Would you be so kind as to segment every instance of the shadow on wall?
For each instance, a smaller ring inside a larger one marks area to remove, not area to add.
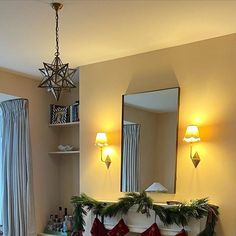
[[[179,87],[179,84],[173,68],[169,67],[170,68],[164,68],[164,69],[160,71],[156,71],[152,73],[144,73],[146,72],[141,73],[137,73],[137,75],[133,75],[133,78],[132,78],[126,91],[127,95],[129,93],[143,92],[146,91],[150,91],[175,87]]]

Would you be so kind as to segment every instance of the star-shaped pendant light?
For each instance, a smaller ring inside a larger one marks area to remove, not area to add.
[[[62,91],[70,89],[76,87],[73,82],[72,78],[76,71],[76,69],[70,69],[68,63],[65,64],[64,65],[59,56],[60,55],[59,50],[59,38],[58,34],[59,30],[58,17],[58,11],[64,6],[60,3],[53,2],[55,3],[51,3],[52,8],[56,11],[56,48],[55,57],[52,63],[44,63],[43,62],[44,68],[39,69],[43,77],[43,79],[38,87],[43,88],[47,88],[54,96],[57,101],[59,100]]]

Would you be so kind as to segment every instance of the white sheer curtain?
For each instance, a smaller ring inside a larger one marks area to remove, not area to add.
[[[3,230],[4,236],[35,236],[34,211],[33,186],[32,185],[33,180],[32,175],[31,151],[29,129],[29,121],[28,100],[24,99],[14,99],[16,100],[11,100],[0,103],[0,109],[2,109],[2,119],[4,124],[2,131],[2,157],[1,161],[2,169],[2,174],[1,176],[3,188],[3,204],[2,208],[3,215],[2,219],[3,223]]]

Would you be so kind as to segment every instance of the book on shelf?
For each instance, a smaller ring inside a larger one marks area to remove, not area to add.
[[[70,123],[79,121],[79,101],[76,101],[76,102],[69,106],[67,106],[52,104],[50,106],[49,112],[50,118],[50,124],[57,124]]]
[[[69,110],[68,112],[69,116],[69,122],[74,122],[79,121],[79,103],[78,101],[68,107],[68,111]]]

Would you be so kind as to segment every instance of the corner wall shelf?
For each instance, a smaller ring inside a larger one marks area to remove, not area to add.
[[[78,121],[76,122],[63,123],[55,124],[49,124],[49,127],[62,127],[65,126],[63,127],[69,126],[73,126],[78,125],[81,123]]]
[[[76,151],[60,151],[50,152],[47,154],[52,155],[58,155],[56,154],[63,155],[74,154],[78,154],[81,152],[78,150],[74,150]]]

